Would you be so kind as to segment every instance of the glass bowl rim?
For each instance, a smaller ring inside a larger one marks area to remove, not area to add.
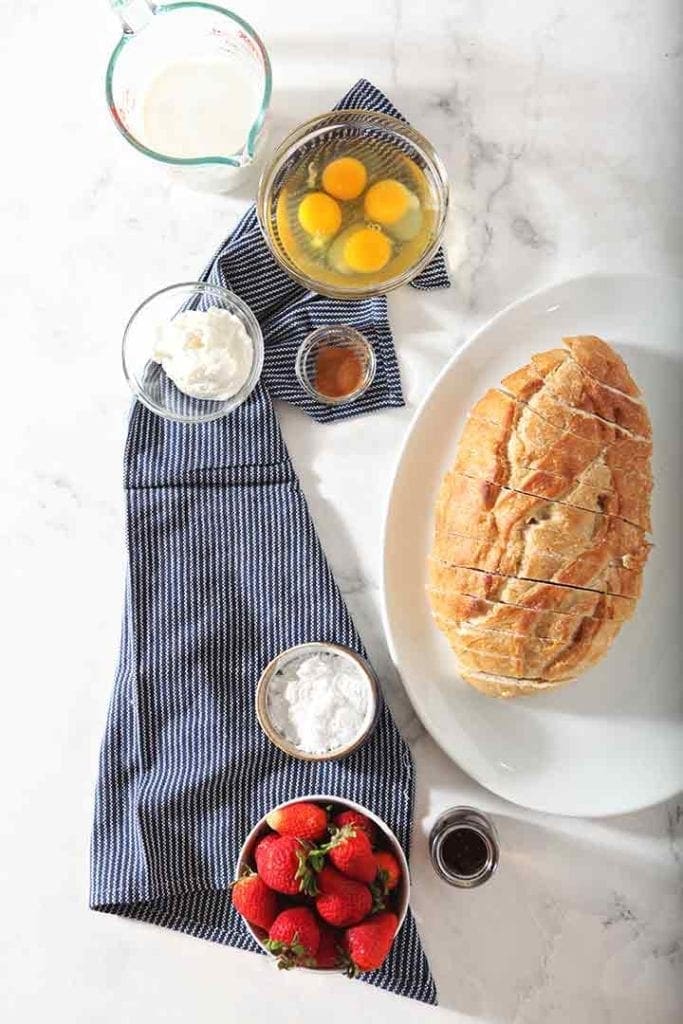
[[[363,333],[352,326],[340,323],[324,325],[315,329],[307,335],[301,343],[296,353],[295,370],[298,381],[309,396],[321,404],[332,406],[340,406],[348,404],[356,400],[369,389],[375,378],[377,366],[377,358],[374,347]],[[304,370],[305,360],[312,348],[322,340],[324,334],[332,330],[338,330],[355,336],[353,340],[362,345],[368,354],[368,363],[365,375],[360,385],[352,392],[346,395],[335,397],[325,395],[318,391],[310,381],[308,375]]]
[[[362,299],[387,293],[415,279],[434,257],[442,241],[449,204],[449,186],[447,170],[440,156],[430,141],[410,124],[388,114],[360,108],[350,108],[317,115],[307,120],[287,134],[270,158],[259,179],[256,204],[259,226],[270,253],[287,274],[308,290],[327,297],[347,300]],[[383,127],[411,145],[428,165],[433,179],[436,183],[438,196],[437,222],[432,241],[414,265],[378,285],[368,285],[364,288],[343,288],[321,282],[296,268],[270,237],[266,224],[270,217],[274,181],[283,164],[299,146],[326,128],[332,127],[335,121],[356,122],[363,128],[363,121]]]
[[[264,361],[264,343],[261,328],[251,308],[236,294],[223,286],[204,282],[189,281],[168,285],[150,294],[134,309],[125,326],[121,344],[121,356],[124,375],[135,398],[154,413],[169,421],[187,424],[197,424],[215,421],[230,413],[244,402],[254,389],[261,375]],[[216,293],[237,310],[252,342],[253,348],[253,359],[250,373],[242,387],[230,398],[219,402],[220,408],[206,415],[176,415],[153,402],[139,384],[127,358],[128,344],[131,329],[139,314],[155,300],[161,296],[174,291],[188,291],[203,294],[210,292]]]
[[[105,94],[109,113],[119,133],[139,152],[163,164],[180,166],[224,165],[236,168],[242,167],[245,163],[234,155],[209,155],[189,158],[166,155],[146,146],[129,131],[118,113],[113,94],[114,73],[118,59],[126,45],[135,39],[136,33],[124,32],[111,54],[105,74]],[[269,109],[272,92],[272,68],[268,52],[262,39],[252,26],[238,14],[219,5],[198,0],[181,0],[174,3],[156,5],[152,15],[156,17],[178,10],[196,8],[224,15],[234,22],[251,38],[258,50],[264,65],[264,87],[258,113],[249,131],[244,148],[250,160],[254,158],[256,143]]]

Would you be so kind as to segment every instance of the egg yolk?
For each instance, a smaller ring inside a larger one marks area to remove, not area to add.
[[[386,225],[396,224],[406,213],[410,207],[411,194],[407,188],[400,182],[394,179],[384,179],[371,186],[366,195],[364,205],[366,215],[369,220]]]
[[[345,262],[351,270],[360,273],[371,273],[376,272],[384,268],[391,258],[392,250],[391,242],[381,231],[371,228],[361,228],[350,236],[344,247],[343,254]]]
[[[328,237],[333,235],[340,229],[342,218],[341,209],[335,200],[323,192],[313,192],[305,196],[300,203],[298,209],[298,219],[301,226],[309,235]]]
[[[326,192],[340,200],[352,200],[360,196],[367,184],[367,172],[363,163],[354,157],[342,157],[331,162],[324,168],[322,176],[322,184]]]

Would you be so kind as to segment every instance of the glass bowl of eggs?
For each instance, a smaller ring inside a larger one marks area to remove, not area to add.
[[[448,185],[445,167],[430,143],[415,129],[392,116],[361,110],[344,110],[318,116],[295,129],[281,144],[260,180],[257,204],[260,225],[274,258],[295,280],[312,291],[335,298],[350,299],[387,292],[415,278],[430,261],[441,242],[448,205]]]

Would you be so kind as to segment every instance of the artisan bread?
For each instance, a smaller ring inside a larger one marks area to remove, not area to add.
[[[609,584],[614,593],[632,596],[630,578],[624,571],[641,570],[650,547],[641,529],[621,519],[591,512],[581,508],[532,496],[485,482],[477,481],[454,471],[445,478],[437,501],[435,553],[442,560],[459,564],[464,556],[471,567],[523,578],[558,580],[580,586],[601,571],[611,567],[623,571]]]
[[[448,591],[430,588],[430,597],[433,613],[441,624],[457,626],[463,623],[475,627],[483,627],[493,630],[512,633],[533,638],[570,642],[584,625],[583,619],[593,617],[524,608],[499,602],[494,602],[453,591]],[[591,619],[596,624],[602,620]]]
[[[596,336],[587,335],[583,336],[566,337],[562,340],[569,350],[573,359],[594,378],[612,388],[632,397],[639,398],[641,393],[632,377],[624,360],[610,345]]]
[[[548,681],[505,676],[470,669],[460,666],[460,675],[462,679],[478,690],[487,695],[498,698],[511,698],[528,695],[534,695],[550,689],[555,689],[560,683]]]
[[[610,618],[624,621],[632,617],[636,602],[631,598],[613,595],[594,589],[586,589],[547,582],[541,583],[444,563],[430,558],[428,566],[429,590],[443,594],[460,594],[530,610],[547,611],[581,617]]]
[[[545,496],[564,500],[565,492],[571,490],[573,481],[587,485],[586,497],[580,504],[606,511],[649,529],[649,510],[652,481],[650,463],[651,441],[635,439],[611,427],[610,439],[589,439],[558,427],[534,412],[530,407],[495,389],[491,389],[476,404],[464,426],[454,468],[464,474]]]
[[[620,623],[608,620],[582,619],[573,638],[567,641],[546,639],[455,623],[437,618],[437,623],[444,633],[460,664],[466,668],[522,678],[529,678],[552,682],[561,682],[575,678],[578,666],[583,672],[603,656],[619,630]]]
[[[624,621],[631,616],[642,588],[642,572],[650,550],[651,428],[646,408],[624,361],[604,342],[591,336],[566,339],[568,351],[557,349],[534,356],[528,364],[485,393],[471,411],[463,429],[453,467],[444,479],[436,502],[434,538],[429,563],[428,594],[435,620],[454,652],[464,680],[487,693],[505,697],[544,690],[576,677],[604,656]]]

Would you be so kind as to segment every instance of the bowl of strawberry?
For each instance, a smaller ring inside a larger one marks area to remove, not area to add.
[[[335,797],[313,796],[285,802],[272,810],[251,830],[240,851],[236,879],[232,886],[232,902],[253,937],[276,959],[279,967],[343,972],[352,977],[379,967],[387,957],[407,912],[410,884],[406,857],[394,834],[382,820],[358,804]]]

